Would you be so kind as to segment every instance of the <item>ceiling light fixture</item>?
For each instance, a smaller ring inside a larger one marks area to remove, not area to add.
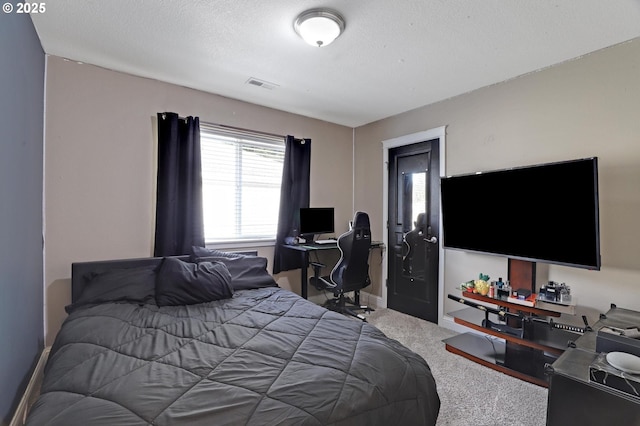
[[[319,8],[306,11],[299,15],[294,23],[294,28],[297,34],[310,45],[320,47],[327,46],[337,38],[345,30],[345,21],[337,12],[327,9]]]

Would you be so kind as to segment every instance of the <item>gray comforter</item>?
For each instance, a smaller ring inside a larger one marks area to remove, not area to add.
[[[29,415],[27,425],[273,425],[280,424],[303,425],[435,425],[440,403],[429,367],[423,359],[372,326],[329,311],[280,288],[237,291],[232,298],[198,305],[162,307],[124,303],[107,303],[76,310],[66,320],[51,351],[41,395]]]

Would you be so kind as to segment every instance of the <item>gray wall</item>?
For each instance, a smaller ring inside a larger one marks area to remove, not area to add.
[[[43,132],[45,55],[29,16],[0,13],[0,425],[8,424],[43,346],[43,256],[42,252]]]

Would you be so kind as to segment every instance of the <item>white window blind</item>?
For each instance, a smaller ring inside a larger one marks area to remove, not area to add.
[[[203,206],[205,241],[211,243],[232,241],[237,242],[275,239],[278,216],[285,146],[283,137],[273,136],[200,123],[201,139],[203,191]]]

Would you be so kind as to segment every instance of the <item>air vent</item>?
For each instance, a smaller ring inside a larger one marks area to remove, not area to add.
[[[251,77],[246,81],[246,85],[247,84],[259,87],[266,89],[271,90],[277,87],[278,87],[278,85],[274,83],[269,82]]]

